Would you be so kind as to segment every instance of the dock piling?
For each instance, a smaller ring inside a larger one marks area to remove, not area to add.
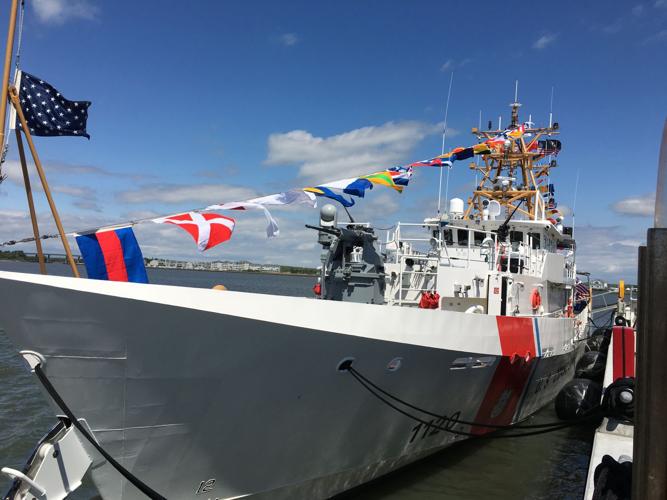
[[[665,391],[665,382],[667,378],[667,362],[664,358],[667,351],[667,308],[664,303],[667,289],[667,228],[653,228],[648,230],[647,245],[639,248],[639,307],[637,335],[637,366],[636,389],[637,393],[635,415],[632,499],[637,500],[667,500],[667,427],[663,421],[667,412],[667,399]]]

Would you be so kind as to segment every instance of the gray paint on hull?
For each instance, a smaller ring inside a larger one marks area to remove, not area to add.
[[[140,301],[14,282],[1,316],[7,332],[19,349],[35,350],[47,356],[46,372],[76,415],[85,418],[108,451],[145,482],[169,498],[193,498],[200,481],[216,478],[216,487],[210,494],[219,498],[262,493],[273,498],[292,498],[296,493],[307,498],[325,498],[373,478],[453,442],[453,436],[440,432],[409,443],[415,423],[387,408],[361,388],[349,374],[336,372],[337,363],[346,356],[355,357],[355,366],[374,381],[411,402],[446,415],[461,411],[461,418],[473,420],[493,374],[493,368],[449,370],[452,360],[476,354],[424,347],[326,332],[325,318],[320,331]],[[143,498],[108,465],[96,463],[92,475],[105,498]],[[524,408],[536,409],[555,395],[557,384],[525,400]],[[537,365],[545,371],[555,362],[573,365],[570,355],[547,358]],[[386,371],[388,361],[402,356],[404,366],[396,372]]]

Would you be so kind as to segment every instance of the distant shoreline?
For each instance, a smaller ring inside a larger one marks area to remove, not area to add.
[[[163,270],[186,271],[221,273],[249,274],[270,275],[309,277],[318,277],[318,272],[309,273],[289,272],[277,272],[246,270],[248,271],[236,270],[225,270],[203,269],[187,269],[179,268],[157,267],[146,267],[147,270]],[[39,262],[30,258],[10,258],[0,257],[0,262],[18,262],[36,264]],[[49,264],[58,264],[67,265],[66,261],[57,260],[46,263]],[[85,265],[81,262],[77,262],[77,267],[81,267]]]
[[[156,267],[147,267],[146,270],[156,270],[158,269],[163,270],[186,271],[206,272],[217,273],[251,274],[270,275],[293,276],[313,277],[317,277],[318,273],[303,273],[281,272],[269,272],[249,270],[248,271],[234,270],[224,270],[202,269],[188,269],[178,268]]]

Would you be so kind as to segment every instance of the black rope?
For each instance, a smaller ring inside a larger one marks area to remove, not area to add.
[[[165,498],[143,482],[126,469],[102,448],[97,442],[87,431],[72,412],[60,396],[43,372],[40,364],[37,364],[34,369],[36,375],[49,394],[75,427],[111,465],[131,483],[141,491],[149,498],[155,500],[167,500]]]
[[[601,327],[596,324],[591,315],[588,316],[588,319],[591,323],[596,329],[606,329],[611,327],[613,323],[616,310],[612,308],[611,312],[610,317],[608,321],[608,325],[606,326]]]
[[[456,419],[456,423],[466,425],[496,429],[508,429],[512,428],[519,429],[532,429],[547,428],[561,425],[565,422],[560,421],[541,424],[521,424],[519,423],[506,425],[488,424],[467,421],[460,419]],[[421,408],[407,402],[391,394],[377,385],[360,373],[350,365],[349,370],[359,377],[365,382],[378,391],[401,404],[420,412],[441,419],[442,415]],[[581,418],[584,419],[590,418],[588,416]]]
[[[428,415],[439,418],[443,418],[443,416],[420,408],[405,401],[389,393],[373,383],[351,366],[346,369],[357,381],[375,397],[396,411],[424,425],[440,430],[463,436],[480,438],[481,437],[504,438],[532,436],[547,433],[576,425],[600,417],[599,406],[592,409],[590,413],[577,419],[566,422],[553,422],[545,424],[525,425],[516,424],[504,425],[486,424],[466,421],[458,419],[448,418],[449,423],[489,428],[494,430],[527,429],[541,429],[523,433],[519,433],[490,436],[455,430],[451,427],[444,427],[424,420],[400,408],[377,392],[379,392],[403,405]]]

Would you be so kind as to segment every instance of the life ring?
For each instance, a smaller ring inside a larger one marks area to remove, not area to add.
[[[536,288],[534,288],[531,293],[530,299],[531,301],[531,306],[533,310],[533,311],[537,311],[540,307],[542,305],[541,296],[539,290]]]
[[[570,318],[574,317],[572,299],[568,299],[568,301],[566,309],[566,317]]]

